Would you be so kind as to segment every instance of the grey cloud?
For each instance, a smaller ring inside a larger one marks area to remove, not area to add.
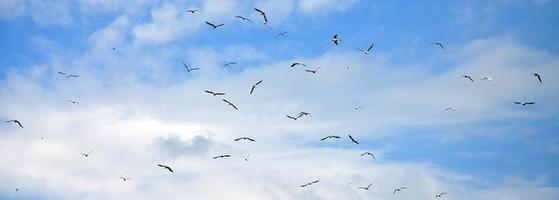
[[[169,136],[165,138],[161,137],[157,139],[157,146],[165,155],[169,155],[175,157],[183,156],[200,155],[205,155],[214,144],[212,140],[206,137],[201,135],[197,135],[188,141],[181,140],[180,136],[173,135],[169,135]]]

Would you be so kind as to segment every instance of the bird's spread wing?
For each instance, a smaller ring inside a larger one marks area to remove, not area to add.
[[[370,47],[366,50],[369,51],[373,48],[374,44],[375,43],[371,44]]]

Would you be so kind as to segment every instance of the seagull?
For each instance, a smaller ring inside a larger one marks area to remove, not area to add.
[[[317,67],[317,68],[313,70],[307,69],[304,71],[309,72],[314,74],[322,67],[321,66]]]
[[[290,116],[291,115],[286,115],[286,117],[294,120],[297,120],[298,118]]]
[[[365,54],[365,55],[369,54],[374,45],[374,44],[375,43],[371,44],[367,50],[357,49],[358,50]]]
[[[393,194],[395,194],[397,192],[401,191],[408,188],[404,187],[399,187],[401,188],[394,189]]]
[[[20,121],[18,120],[9,120],[5,122],[8,123],[13,123],[18,124],[22,129],[23,127]]]
[[[438,46],[443,50],[444,50],[444,45],[442,43],[438,42],[432,42],[432,44]]]
[[[215,92],[207,90],[204,90],[205,92],[211,94],[215,96],[221,95],[225,95],[226,93]]]
[[[479,80],[485,80],[490,81],[494,80],[490,77],[484,77],[481,79]]]
[[[58,73],[63,76],[68,77],[66,78],[75,77],[79,77],[79,75],[67,74],[63,72],[61,72],[59,71]]]
[[[363,153],[362,152],[361,156],[368,155],[372,156],[372,158],[376,160],[376,159],[373,153],[367,152]]]
[[[191,10],[187,10],[188,13],[189,11],[192,15],[196,14],[194,13],[198,11],[197,9],[193,9]]]
[[[445,108],[445,110],[450,111],[455,111],[457,110],[453,107],[447,107],[449,108]]]
[[[245,162],[248,162],[248,158],[250,157],[250,154],[249,154],[244,158]]]
[[[188,64],[187,66],[183,60],[183,64],[187,71],[188,72],[196,70],[199,70],[199,68],[194,68],[188,66]]]
[[[241,16],[235,16],[235,17],[240,19],[244,21],[245,21],[254,22],[248,18]]]
[[[295,62],[291,64],[290,67],[295,67],[293,66],[299,65],[306,66],[306,65],[300,62]]]
[[[229,62],[225,64],[221,67],[223,68],[227,67],[231,65],[235,65],[238,63],[234,62]]]
[[[221,158],[232,157],[230,155],[226,154],[225,155],[221,155],[213,157],[213,159],[217,159]]]
[[[313,184],[317,183],[321,180],[316,180],[302,185],[299,187],[304,187],[309,186]]]
[[[361,187],[363,186],[359,187],[358,188],[358,189],[369,190],[370,186],[372,186],[373,183],[370,184],[366,187]]]
[[[171,168],[171,167],[165,165],[159,164],[158,165],[158,166],[164,168],[168,170],[172,173],[174,172]]]
[[[205,23],[210,26],[214,28],[212,29],[217,29],[219,27],[224,25],[225,24],[220,24],[216,25],[206,21]]]
[[[356,110],[358,110],[361,109],[366,107],[360,106],[358,106],[356,102],[357,101],[353,101],[354,105],[353,109]]]
[[[348,136],[351,140],[353,143],[358,144],[359,144],[352,136],[348,134]]]
[[[297,119],[298,118],[299,118],[303,116],[311,116],[311,114],[307,112],[302,112],[298,113]]]
[[[118,177],[124,181],[130,180],[134,180],[133,179],[126,177]]]
[[[444,192],[442,192],[442,193],[435,195],[434,199],[435,198],[439,198],[448,193]]]
[[[472,82],[474,82],[474,80],[470,77],[472,76],[466,75],[462,75],[461,77],[468,79]]]
[[[263,11],[257,8],[254,8],[254,10],[260,13],[260,16],[261,14],[264,20],[264,24],[267,24],[268,22],[266,15]]]
[[[240,138],[234,139],[234,141],[244,140],[248,140],[254,142],[255,140],[251,138],[247,137],[242,137]]]
[[[541,85],[542,81],[541,76],[537,73],[532,73],[532,75],[536,77],[540,83]]]
[[[258,85],[264,80],[260,80],[254,84],[251,89],[249,94],[252,94],[257,86]]]
[[[94,150],[90,151],[86,153],[81,153],[81,155],[85,156],[83,157],[88,157],[88,156],[95,151],[92,151]]]
[[[327,136],[321,139],[321,141],[323,141],[327,139],[332,138],[339,139],[340,137],[341,136],[332,135],[331,136]]]
[[[333,37],[331,41],[337,46],[338,46],[338,42],[342,41],[339,39],[338,38],[338,34],[334,34],[336,35],[333,35]]]
[[[67,101],[71,103],[74,104],[79,104],[79,102],[75,100],[70,99],[70,100]]]
[[[276,38],[280,36],[283,36],[289,32],[286,31],[285,31],[278,33],[276,36]]]
[[[513,103],[518,104],[523,106],[535,104],[535,102],[520,102],[516,101]]]
[[[233,104],[227,100],[226,99],[222,99],[223,101],[227,103],[235,109],[238,110],[238,108]]]

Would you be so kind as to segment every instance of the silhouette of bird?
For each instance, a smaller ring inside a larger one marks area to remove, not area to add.
[[[302,112],[298,113],[297,119],[298,118],[299,118],[303,116],[311,116],[311,114],[307,112]]]
[[[216,25],[212,23],[206,21],[205,23],[210,26],[214,29],[217,29],[219,27],[224,25],[225,24],[220,24]]]
[[[268,22],[268,20],[266,16],[265,12],[264,12],[261,10],[257,8],[254,8],[255,11],[259,12],[261,16],[262,16],[264,20],[264,24],[267,24]]]
[[[257,82],[252,86],[249,94],[252,94],[257,86],[261,83],[262,83],[263,80],[260,80]]]
[[[294,120],[297,120],[298,118],[290,116],[291,115],[286,115],[286,117]]]
[[[134,180],[133,179],[126,177],[118,177],[124,181],[130,180]]]
[[[226,154],[225,155],[221,155],[213,157],[213,159],[217,159],[231,157],[230,155]]]
[[[5,122],[8,123],[14,123],[18,125],[19,125],[19,127],[23,128],[23,127],[20,121],[18,120],[9,120]]]
[[[431,44],[438,46],[443,50],[444,50],[444,45],[442,43],[438,42],[434,42]]]
[[[540,74],[536,73],[532,73],[532,75],[536,77],[540,83],[540,84],[543,83],[541,78]]]
[[[340,138],[340,136],[332,135],[331,136],[327,136],[321,139],[321,141],[323,141],[327,139],[333,138],[338,139]]]
[[[336,35],[333,35],[333,37],[331,41],[337,46],[338,46],[338,43],[342,40],[338,39],[338,34],[334,34]]]
[[[238,110],[238,108],[233,104],[227,100],[226,99],[222,99],[223,101],[227,103],[235,109]]]
[[[435,195],[434,199],[435,198],[440,198],[444,195],[448,193],[445,192],[442,192],[442,193]]]
[[[70,100],[67,101],[71,103],[74,104],[79,104],[79,102],[75,100],[70,99]]]
[[[172,173],[174,172],[171,168],[171,167],[165,165],[159,164],[158,165],[158,166],[163,168],[166,169]]]
[[[66,77],[67,78],[71,78],[74,77],[72,78],[79,77],[79,75],[68,74],[63,72],[61,72],[59,71],[58,73],[61,75]]]
[[[367,50],[357,49],[366,55],[369,54],[372,49],[374,45],[374,44],[375,43],[371,44]]]
[[[356,101],[353,100],[353,104],[354,104],[353,108],[354,110],[358,110],[366,107],[363,106],[359,106],[356,102]]]
[[[302,185],[299,187],[303,187],[310,186],[310,185],[318,183],[320,180],[316,180]]]
[[[465,75],[460,76],[467,79],[468,79],[472,82],[474,82],[474,81],[471,76]]]
[[[182,62],[187,71],[188,72],[196,70],[199,70],[201,68],[194,68],[190,67],[187,65],[186,65],[184,61]]]
[[[356,143],[354,144],[359,144],[349,133],[348,136],[351,140],[351,142]]]
[[[205,92],[211,94],[215,96],[221,95],[225,95],[226,93],[215,92],[207,90],[204,90]]]
[[[368,155],[372,156],[372,158],[376,160],[376,159],[373,153],[367,152],[365,152],[361,154],[361,156]]]
[[[394,189],[393,194],[395,194],[397,192],[403,191],[403,190],[408,188],[404,187],[399,187],[401,188]]]
[[[289,32],[286,31],[285,31],[278,33],[276,36],[277,39],[279,36],[283,36]]]
[[[532,105],[536,103],[534,102],[520,102],[516,101],[513,103],[518,104],[524,106],[528,105]]]
[[[307,69],[304,71],[309,72],[315,74],[321,67],[321,66],[318,67],[313,70]]]
[[[193,9],[191,10],[187,10],[188,13],[189,11],[192,15],[196,14],[194,13],[198,11],[197,9]]]
[[[290,67],[293,67],[299,65],[306,66],[306,65],[300,62],[295,62],[291,64]]]
[[[480,80],[492,81],[493,79],[490,77],[484,77],[481,79]]]
[[[244,158],[245,162],[248,162],[248,158],[250,157],[250,154],[249,154]]]
[[[369,184],[368,186],[364,187],[363,186],[359,187],[358,188],[358,189],[369,190],[369,189],[372,185],[374,183]]]
[[[255,140],[251,138],[247,137],[242,137],[240,138],[234,139],[234,141],[245,140],[253,141],[254,143]]]
[[[234,62],[229,62],[225,64],[221,67],[224,68],[232,65],[236,65],[238,63]]]
[[[90,151],[86,153],[81,153],[81,155],[85,156],[83,157],[88,157],[88,156],[95,151],[92,151],[94,150]]]
[[[447,107],[449,108],[445,108],[445,110],[450,111],[455,111],[457,110],[453,107]]]
[[[241,16],[235,16],[235,17],[240,19],[244,21],[245,21],[254,22],[248,18]]]

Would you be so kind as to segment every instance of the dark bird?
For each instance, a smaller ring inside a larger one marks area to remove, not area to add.
[[[445,192],[442,192],[442,193],[435,195],[434,199],[435,198],[440,198],[444,195],[448,193]]]
[[[285,31],[278,33],[276,36],[276,38],[280,36],[283,36],[289,32],[286,31]]]
[[[353,143],[358,144],[359,144],[352,136],[348,134],[348,136],[351,140]]]
[[[211,94],[215,96],[221,95],[225,95],[226,93],[215,92],[207,90],[204,90],[205,92]]]
[[[233,104],[227,100],[226,99],[222,99],[223,101],[227,103],[235,109],[238,110],[238,108]]]
[[[232,157],[230,155],[226,154],[225,155],[221,155],[213,157],[213,159],[225,158],[230,157]]]
[[[321,66],[318,67],[313,70],[307,69],[304,71],[309,72],[315,74],[321,67]]]
[[[447,107],[449,108],[445,108],[445,110],[450,111],[455,111],[457,110],[453,107]]]
[[[193,16],[195,13],[195,12],[199,11],[195,9],[191,9],[193,10],[187,10],[187,12],[190,12]]]
[[[134,180],[133,179],[126,177],[118,177],[124,181],[130,180]]]
[[[245,21],[254,22],[248,18],[241,16],[235,16],[235,17],[240,19],[244,21]]]
[[[20,190],[17,188],[14,190],[17,192]]]
[[[370,184],[366,187],[365,187],[361,186],[363,187],[358,187],[358,189],[369,190],[373,183]]]
[[[165,165],[159,164],[158,165],[158,166],[168,170],[172,173],[174,172],[171,168],[171,167]]]
[[[22,124],[21,123],[19,120],[9,120],[5,122],[8,123],[14,123],[18,125],[22,128],[23,128]]]
[[[537,73],[532,73],[532,75],[536,77],[540,83],[541,85],[542,81],[541,76]]]
[[[394,193],[399,192],[405,189],[408,189],[405,187],[399,187],[401,188],[394,189],[393,194],[396,194]]]
[[[442,43],[438,42],[432,42],[432,44],[438,46],[443,50],[444,50],[444,45]]]
[[[353,101],[354,106],[353,107],[354,110],[358,110],[366,107],[363,106],[359,106],[356,102],[357,101]]]
[[[338,139],[340,138],[340,136],[332,135],[331,136],[327,136],[321,139],[321,141],[323,141],[327,139],[333,138]]]
[[[313,184],[317,183],[321,180],[316,180],[302,185],[299,187],[304,187],[309,186]]]
[[[248,140],[254,142],[255,140],[251,138],[247,137],[242,137],[240,138],[234,139],[234,141],[244,140]]]
[[[248,162],[248,158],[250,157],[250,154],[249,154],[244,158],[245,162]]]
[[[286,117],[294,120],[297,120],[298,118],[290,116],[291,115],[286,115]]]
[[[115,46],[114,48],[113,46],[112,50],[116,50]]]
[[[262,16],[264,20],[264,24],[267,24],[268,22],[266,15],[263,11],[257,8],[254,8],[255,11],[259,12],[261,16]]]
[[[81,153],[81,155],[85,156],[83,157],[88,157],[88,156],[95,151],[92,151],[94,150],[90,151],[86,153]]]
[[[206,21],[205,23],[210,26],[214,28],[212,29],[217,29],[219,27],[224,25],[225,24],[220,24],[216,25],[212,23]]]
[[[518,104],[524,106],[528,105],[532,105],[536,103],[534,102],[520,102],[516,101],[513,103]]]
[[[307,112],[302,112],[298,113],[297,119],[298,118],[299,118],[303,116],[311,116],[311,114]]]
[[[300,62],[295,62],[291,64],[290,67],[293,67],[299,65],[306,66],[306,65]]]
[[[252,94],[257,86],[258,85],[261,83],[262,83],[263,80],[261,80],[257,82],[252,86],[249,94]]]
[[[338,43],[342,40],[338,39],[338,34],[334,34],[336,35],[333,35],[333,37],[331,41],[337,46],[338,46]]]
[[[199,70],[199,68],[194,68],[190,67],[187,65],[186,65],[184,61],[182,62],[187,71],[188,72],[196,70]]]
[[[371,44],[367,50],[357,49],[366,55],[369,54],[372,49],[374,45],[374,44],[375,43]]]
[[[70,99],[70,100],[67,101],[71,103],[74,104],[79,104],[79,102],[75,100]]]
[[[225,64],[221,67],[224,68],[232,65],[236,65],[238,63],[234,62],[229,62]]]
[[[376,159],[373,153],[367,152],[365,152],[361,154],[361,156],[368,155],[372,156],[372,158],[376,160]]]
[[[59,71],[58,73],[63,76],[68,77],[66,78],[75,77],[79,77],[79,75],[67,74],[63,72],[61,72]]]
[[[464,76],[460,76],[466,79],[469,79],[471,82],[475,82],[474,81],[471,76],[466,75],[462,75]]]

